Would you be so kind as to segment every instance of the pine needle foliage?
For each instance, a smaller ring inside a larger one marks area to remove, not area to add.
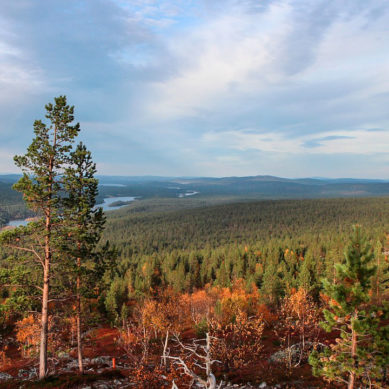
[[[382,329],[382,314],[377,314],[377,308],[370,303],[372,293],[371,288],[372,277],[376,272],[376,266],[372,264],[374,258],[374,254],[366,239],[362,234],[359,226],[355,225],[351,241],[344,254],[344,262],[335,265],[336,275],[336,283],[327,279],[323,281],[324,290],[329,302],[329,308],[324,310],[325,321],[320,324],[328,332],[336,331],[340,334],[335,343],[321,352],[314,351],[309,358],[315,375],[323,375],[327,380],[346,383],[349,389],[353,388],[360,384],[368,384],[374,382],[380,387],[379,383],[382,378],[382,365],[380,359],[382,355]],[[376,347],[379,342],[381,350]],[[377,339],[378,343],[372,340]]]

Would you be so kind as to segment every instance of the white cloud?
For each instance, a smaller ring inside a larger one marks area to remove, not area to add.
[[[180,64],[180,68],[176,75],[164,81],[155,83],[151,88],[151,97],[147,107],[155,117],[164,118],[201,115],[214,109],[221,110],[224,102],[253,94],[278,78],[270,68],[272,61],[271,47],[275,38],[269,37],[279,35],[282,28],[282,21],[288,17],[288,9],[274,4],[266,15],[248,15],[238,10],[234,13],[227,13],[220,15],[215,19],[207,20],[200,26],[196,26],[188,31],[182,36],[176,36],[167,40],[166,44],[171,53]]]
[[[0,143],[18,147],[31,138],[30,126],[22,135],[23,124],[43,115],[43,104],[59,94],[67,93],[70,103],[76,105],[76,115],[83,123],[83,140],[89,145],[105,173],[119,169],[130,172],[177,174],[223,174],[223,169],[241,175],[254,173],[259,166],[270,173],[269,165],[280,175],[292,175],[297,157],[304,156],[314,162],[304,164],[316,169],[313,175],[325,175],[322,171],[332,165],[323,159],[363,155],[372,175],[381,166],[377,156],[387,152],[388,131],[368,132],[368,128],[389,128],[389,90],[388,7],[380,0],[351,0],[339,1],[281,0],[260,2],[252,0],[113,0],[86,0],[81,7],[77,0],[58,5],[49,0],[17,2],[6,0],[1,3],[0,45],[0,115],[5,118],[0,124]],[[17,140],[9,140],[12,133],[20,134]]]
[[[310,135],[297,136],[293,138],[287,137],[279,133],[267,134],[256,133],[252,131],[238,130],[229,130],[231,131],[205,133],[200,140],[208,147],[214,146],[231,150],[243,151],[254,150],[268,152],[273,152],[289,154],[325,154],[329,155],[334,154],[358,154],[363,155],[387,153],[389,142],[389,131],[370,131],[366,130],[327,132],[317,133],[314,136]]]

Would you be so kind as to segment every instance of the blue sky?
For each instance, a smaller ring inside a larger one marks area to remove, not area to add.
[[[33,120],[44,117],[44,105],[58,95],[65,94],[76,109],[76,118],[81,124],[81,138],[92,151],[100,174],[189,176],[217,176],[270,174],[286,177],[303,177],[307,176],[389,178],[389,2],[384,0],[50,0],[1,0],[0,6],[0,172],[18,172],[12,161],[13,154],[22,154],[31,141]]]

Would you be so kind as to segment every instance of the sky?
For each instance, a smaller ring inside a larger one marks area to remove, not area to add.
[[[56,96],[66,95],[69,103],[75,106],[75,118],[81,125],[80,138],[92,152],[100,175],[225,176],[272,175],[287,177],[345,177],[389,179],[389,2],[384,0],[35,0],[0,0],[0,173],[20,172],[13,162],[14,154],[23,154],[32,140],[34,119],[44,119],[44,106]]]

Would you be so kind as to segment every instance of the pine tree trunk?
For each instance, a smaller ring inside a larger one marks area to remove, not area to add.
[[[48,270],[45,270],[49,267],[49,263],[45,263],[44,279],[44,283],[42,301],[41,331],[40,346],[40,356],[39,375],[40,380],[45,377],[47,372],[47,352],[48,330],[48,309],[49,287]]]
[[[39,378],[42,379],[46,376],[47,372],[47,356],[48,334],[48,311],[49,289],[49,278],[51,257],[50,244],[50,217],[46,217],[46,226],[45,249],[45,258],[43,280],[42,308],[41,319],[41,328],[40,351]]]
[[[39,377],[42,380],[47,374],[47,359],[48,337],[48,307],[49,297],[50,275],[50,267],[52,254],[51,249],[51,239],[52,217],[52,210],[51,206],[53,182],[53,170],[54,162],[53,157],[51,157],[48,165],[49,175],[48,200],[47,207],[45,213],[45,257],[43,273],[43,285],[42,302],[41,325],[40,354]],[[56,143],[56,135],[57,131],[55,128],[54,137],[54,146]]]
[[[355,378],[355,371],[357,344],[357,335],[355,330],[353,328],[352,330],[351,350],[351,356],[353,360],[353,369],[350,373],[348,385],[348,389],[352,389],[354,388]]]
[[[80,286],[80,276],[78,273],[77,278],[77,308],[76,306],[77,312],[77,343],[78,359],[79,371],[82,375],[84,372],[83,366],[82,345],[81,322],[81,307]],[[79,269],[81,265],[81,259],[77,257],[77,265]]]

